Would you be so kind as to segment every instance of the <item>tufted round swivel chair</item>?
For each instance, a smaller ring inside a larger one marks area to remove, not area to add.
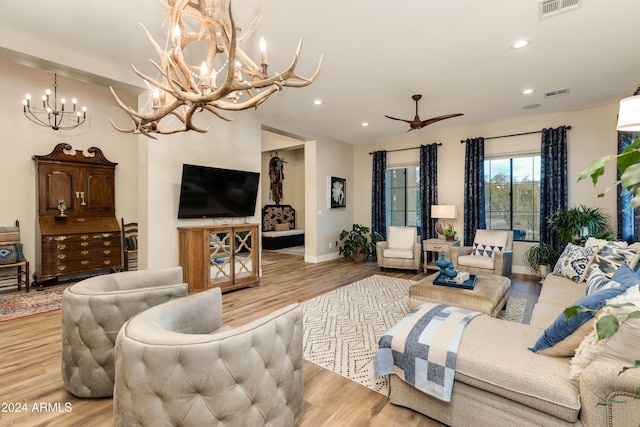
[[[214,288],[154,307],[131,318],[122,328],[116,341],[116,369],[114,397],[114,426],[152,426],[156,427],[186,425],[238,427],[265,425],[283,427],[298,425],[302,415],[303,393],[302,306],[293,304],[237,328],[222,327],[221,288]]]
[[[117,335],[123,324],[132,316],[151,307],[175,298],[187,296],[188,286],[183,280],[181,266],[161,269],[123,272],[93,277],[81,281],[64,290],[62,302],[62,373],[65,389],[78,397],[92,398],[112,396],[114,381],[114,348]]]

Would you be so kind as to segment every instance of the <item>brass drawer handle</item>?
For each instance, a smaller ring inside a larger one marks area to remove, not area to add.
[[[86,265],[90,263],[90,261],[86,260],[85,260],[81,261],[82,266],[83,265]]]
[[[62,266],[58,266],[58,270],[62,271],[66,270],[67,266],[65,265],[60,265]]]
[[[104,265],[108,265],[112,263],[111,262],[110,260],[104,260],[103,263]]]
[[[86,255],[90,253],[89,252],[88,250],[82,250],[81,253],[82,255]]]
[[[80,222],[84,222],[85,220],[85,218],[84,218],[80,217],[82,218],[77,218],[77,221]]]
[[[68,256],[65,254],[58,254],[57,257],[58,259],[62,260],[66,258]]]
[[[81,245],[83,247],[89,246],[91,244],[88,242],[82,242]]]
[[[108,246],[112,243],[109,241],[104,241],[103,244],[104,246]]]
[[[57,247],[57,249],[62,250],[66,248],[66,245],[64,244],[58,244]]]
[[[81,238],[82,240],[86,240],[90,238],[89,237],[88,235],[82,235]]]
[[[70,238],[68,237],[70,236],[56,236],[54,239],[54,240],[59,241],[64,241]]]
[[[107,249],[102,252],[105,254],[110,254],[111,252],[111,250],[109,249]]]
[[[102,236],[104,238],[108,238],[112,236],[112,234],[110,233],[103,233]]]

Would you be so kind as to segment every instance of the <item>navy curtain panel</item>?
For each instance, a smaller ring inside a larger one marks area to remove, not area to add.
[[[546,128],[542,130],[541,147],[541,168],[540,191],[540,242],[549,244],[558,251],[562,251],[562,244],[559,240],[558,236],[550,232],[547,225],[547,218],[553,213],[559,210],[567,211],[568,205],[568,182],[567,163],[568,155],[567,130],[565,126],[554,128]]]
[[[464,186],[465,190],[464,203],[464,246],[472,246],[476,229],[486,229],[485,206],[484,175],[484,137],[480,137],[466,140],[465,155],[465,171]]]
[[[420,145],[420,221],[422,234],[421,239],[427,239],[437,237],[435,229],[435,219],[431,218],[431,205],[436,205],[438,201],[437,158],[437,152],[438,144],[435,143],[427,145]],[[430,251],[427,256],[431,257]],[[424,261],[431,261],[429,259]]]
[[[373,152],[372,179],[372,212],[371,219],[372,225],[371,230],[380,233],[384,238],[385,241],[387,236],[386,229],[386,199],[385,194],[386,162],[386,152],[385,150]]]
[[[617,188],[617,199],[618,207],[617,218],[618,238],[629,243],[640,241],[640,208],[631,208],[631,202],[632,196],[630,192],[619,186]],[[618,132],[618,154],[622,153],[625,148],[640,137],[640,132]],[[617,179],[620,180],[621,174],[619,170],[617,172]]]

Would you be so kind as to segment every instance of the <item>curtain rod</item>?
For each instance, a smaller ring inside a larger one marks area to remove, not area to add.
[[[405,148],[390,150],[379,150],[382,151],[391,152],[404,151],[409,150],[418,149],[421,147],[419,146],[417,147],[413,147]],[[442,143],[433,143],[437,146],[442,146]],[[369,155],[375,154],[373,152],[369,152]],[[429,145],[433,145],[431,144],[426,144]]]
[[[506,135],[483,138],[486,140],[492,139],[496,139],[508,137],[512,137],[526,135],[538,133],[542,133],[542,130],[538,131],[534,131],[521,133]],[[566,126],[566,130],[571,130],[571,126]],[[460,143],[464,143],[467,141],[465,140],[461,140]]]

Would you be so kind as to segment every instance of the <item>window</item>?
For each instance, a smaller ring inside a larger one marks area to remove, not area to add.
[[[524,157],[486,159],[484,163],[485,175],[485,209],[487,229],[508,229],[514,231],[514,240],[539,241],[540,229],[540,155],[535,155]]]
[[[420,170],[419,165],[405,168],[395,168],[387,169],[386,174],[386,187],[385,191],[386,203],[386,222],[387,226],[414,226],[418,227],[418,234],[421,234],[420,211],[420,199],[419,190]]]

